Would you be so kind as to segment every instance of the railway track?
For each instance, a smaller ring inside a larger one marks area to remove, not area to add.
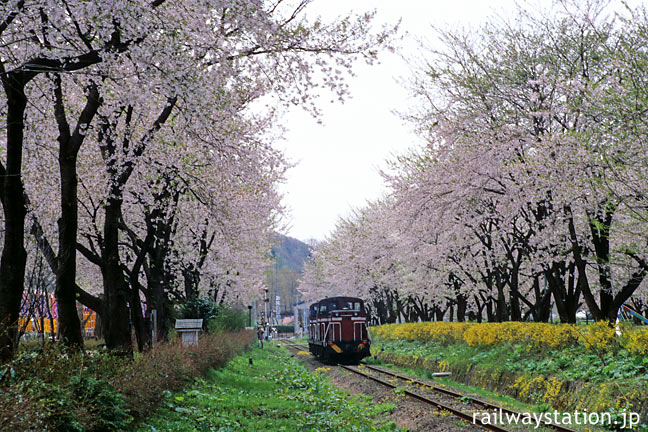
[[[485,421],[483,417],[474,414],[479,413],[497,413],[503,417],[510,416],[519,418],[524,414],[491,403],[478,398],[425,382],[409,376],[369,364],[363,363],[359,366],[337,365],[341,368],[365,378],[397,390],[410,397],[449,412],[457,417],[475,424],[493,432],[512,432],[520,430],[528,430],[528,425],[510,425],[510,429]],[[555,430],[561,432],[575,432],[574,430],[561,425],[540,421],[540,425],[548,430]],[[284,341],[286,346],[301,350],[308,350],[308,346],[303,345],[292,342]]]

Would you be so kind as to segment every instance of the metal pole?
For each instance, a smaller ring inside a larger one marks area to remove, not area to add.
[[[268,289],[265,289],[264,309],[265,320],[266,324],[269,320],[268,319],[267,304],[269,300],[268,297]]]
[[[278,287],[278,276],[277,274],[278,262],[279,261],[275,260],[275,319],[280,313],[280,311],[278,309],[277,311],[276,298],[279,294]]]
[[[157,335],[157,310],[152,308],[151,312],[152,330],[152,338],[151,345],[154,349],[156,345]]]
[[[249,327],[252,327],[252,305],[248,305],[249,317]]]

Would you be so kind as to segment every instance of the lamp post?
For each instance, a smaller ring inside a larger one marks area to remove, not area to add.
[[[267,304],[269,300],[268,295],[269,289],[266,288],[264,291],[265,291],[264,308],[265,320],[267,324],[269,322],[267,310]]]
[[[252,304],[248,305],[249,317],[249,327],[252,327],[252,314],[251,316],[252,309],[252,305],[250,305]]]

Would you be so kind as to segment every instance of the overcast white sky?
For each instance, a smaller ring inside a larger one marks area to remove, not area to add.
[[[287,182],[279,188],[284,195],[284,204],[289,208],[288,235],[303,240],[312,238],[323,240],[334,228],[339,217],[348,215],[352,208],[362,207],[366,201],[379,198],[386,190],[378,171],[385,166],[384,160],[422,143],[411,131],[411,126],[403,122],[394,111],[408,111],[408,92],[398,80],[411,75],[407,60],[418,53],[418,40],[422,37],[433,42],[434,34],[430,25],[457,26],[477,25],[494,14],[505,15],[514,8],[514,0],[400,0],[317,0],[309,8],[311,13],[329,17],[348,14],[351,9],[358,12],[376,9],[379,22],[396,22],[402,18],[401,31],[408,33],[401,42],[399,54],[384,53],[381,57],[381,64],[369,67],[359,63],[355,69],[356,76],[350,83],[352,98],[343,104],[328,102],[329,98],[323,96],[320,106],[323,112],[321,126],[307,114],[296,110],[289,112],[284,121],[287,132],[284,140],[277,144],[297,166],[287,173]]]

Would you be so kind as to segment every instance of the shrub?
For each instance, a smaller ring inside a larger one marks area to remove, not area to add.
[[[586,326],[578,326],[570,324],[558,324],[523,322],[481,323],[420,322],[416,323],[382,325],[372,328],[372,335],[386,340],[433,341],[444,345],[456,343],[465,343],[471,346],[491,346],[509,343],[524,346],[529,350],[543,350],[582,346],[587,350],[600,356],[609,353],[613,353],[623,348],[636,355],[648,355],[648,329],[639,327],[623,326],[621,339],[616,334],[616,328],[603,321]]]
[[[602,355],[609,352],[614,352],[618,350],[619,346],[616,336],[616,328],[612,326],[606,321],[601,321],[585,327],[581,333],[581,340],[587,350],[595,353],[598,355]]]
[[[294,326],[292,325],[278,325],[273,327],[274,328],[276,328],[278,334],[286,333],[293,333],[294,331]]]
[[[455,343],[463,341],[464,332],[473,324],[467,323],[433,322],[422,322],[420,323],[394,324],[384,325],[372,328],[373,334],[378,337],[393,340],[399,339],[429,341],[433,340],[446,344]]]
[[[109,355],[94,356],[65,352],[59,345],[47,344],[42,348],[19,356],[10,363],[4,366],[3,373],[2,386],[9,396],[7,405],[2,406],[0,430],[55,430],[59,431],[110,430],[121,430],[131,422],[125,398],[119,394],[111,382],[114,372],[107,372],[98,364]],[[14,411],[17,402],[22,415],[16,415]],[[32,414],[26,416],[23,409]],[[116,364],[124,364],[122,359]]]
[[[12,362],[0,367],[0,392],[2,399],[0,406],[0,430],[43,431],[113,431],[124,430],[133,421],[141,418],[155,408],[166,392],[181,389],[194,377],[205,373],[208,369],[221,366],[252,343],[254,339],[254,332],[216,333],[201,336],[197,346],[183,348],[178,342],[163,344],[155,349],[129,359],[114,356],[106,352],[68,353],[59,345],[49,344],[40,349],[17,356]]]
[[[227,307],[219,304],[209,297],[197,297],[189,300],[180,307],[179,313],[179,317],[187,319],[194,318],[203,319],[203,329],[209,332],[222,331],[239,331],[245,328],[248,319],[247,312],[233,308]]]
[[[648,355],[648,328],[637,328],[635,329],[627,327],[623,329],[622,334],[624,338],[624,345],[627,350],[632,354],[637,355]]]
[[[203,329],[207,331],[209,322],[216,317],[218,310],[218,305],[212,298],[206,297],[195,297],[189,299],[183,304],[181,306],[178,314],[179,318],[186,319],[203,319]]]
[[[248,322],[248,312],[232,308],[223,307],[219,307],[216,315],[209,324],[210,331],[240,331],[244,329]]]

